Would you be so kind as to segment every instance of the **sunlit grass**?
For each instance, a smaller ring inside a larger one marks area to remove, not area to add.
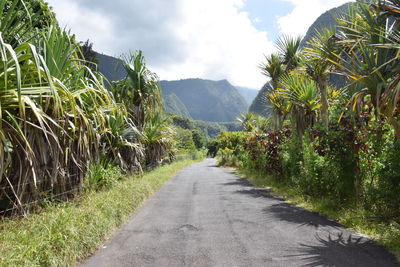
[[[114,231],[118,227],[129,219],[134,211],[153,193],[180,170],[185,167],[196,162],[196,160],[183,160],[157,169],[142,176],[128,177],[122,181],[115,184],[110,188],[99,192],[88,192],[71,203],[57,204],[51,204],[39,214],[29,215],[27,219],[7,219],[0,222],[0,266],[69,266],[84,259],[98,248]]]

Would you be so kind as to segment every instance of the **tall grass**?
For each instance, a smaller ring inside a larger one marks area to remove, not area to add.
[[[0,223],[0,266],[71,266],[84,259],[97,249],[102,242],[113,233],[116,228],[129,219],[133,211],[142,205],[143,201],[159,188],[169,179],[184,167],[197,162],[192,160],[184,160],[168,165],[159,168],[142,176],[125,177],[123,181],[116,183],[109,188],[98,192],[91,191],[76,199],[72,202],[56,203],[48,203],[41,213],[31,215],[25,219],[3,219]],[[115,180],[121,179],[120,173],[108,169],[103,174],[108,175],[108,179]]]
[[[58,27],[57,22],[49,7],[41,0],[30,1],[16,0],[0,1],[0,106],[0,211],[9,210],[13,213],[26,214],[27,203],[33,203],[50,195],[62,199],[69,199],[82,191],[89,164],[103,158],[110,158],[127,172],[142,172],[142,164],[158,163],[168,154],[171,142],[168,137],[168,122],[164,117],[162,111],[161,92],[156,75],[147,69],[141,52],[135,53],[125,61],[124,66],[129,74],[127,78],[108,90],[101,74],[88,68],[79,45],[74,36]]]

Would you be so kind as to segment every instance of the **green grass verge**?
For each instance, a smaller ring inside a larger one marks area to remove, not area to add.
[[[236,171],[240,176],[248,179],[254,186],[264,188],[271,188],[274,192],[273,194],[278,197],[283,198],[288,202],[303,208],[317,212],[337,221],[346,227],[354,229],[358,232],[366,235],[375,240],[380,244],[388,248],[397,258],[400,262],[400,226],[394,222],[390,223],[386,223],[374,220],[366,210],[361,207],[343,206],[339,207],[331,200],[322,198],[320,199],[313,199],[307,198],[295,189],[285,185],[277,183],[265,176],[265,174],[252,170],[242,169],[237,169]]]
[[[70,266],[84,259],[97,249],[118,227],[129,219],[134,211],[153,193],[181,169],[198,161],[194,160],[183,160],[161,167],[140,177],[130,177],[103,191],[87,193],[72,202],[48,206],[39,214],[33,214],[24,219],[6,219],[0,222],[0,266]]]

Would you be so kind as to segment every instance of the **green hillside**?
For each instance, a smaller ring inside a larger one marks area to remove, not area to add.
[[[261,115],[266,116],[270,114],[270,108],[268,100],[266,96],[267,88],[268,90],[269,83],[266,83],[261,90],[259,90],[257,95],[250,106],[249,111],[250,112],[256,113]]]
[[[164,110],[168,113],[174,114],[188,118],[191,118],[190,114],[187,108],[177,96],[173,93],[170,94],[164,97]]]
[[[235,121],[238,115],[246,112],[248,108],[246,101],[236,88],[230,84],[227,80],[215,81],[199,79],[184,79],[186,80],[170,81],[161,81],[161,85],[164,98],[168,97],[172,93],[176,95],[187,108],[191,117],[196,120],[219,122],[228,121]]]
[[[96,57],[98,61],[98,68],[101,73],[110,81],[115,81],[120,80],[126,77],[127,74],[121,63],[122,63],[122,61],[114,57],[98,53],[96,53]]]
[[[192,120],[185,117],[177,116],[173,116],[173,124],[181,128],[189,130],[197,130],[201,132],[201,134],[211,139],[217,138],[217,136],[223,131],[228,132],[243,131],[242,125],[239,121],[225,122],[212,122],[196,120]]]
[[[247,111],[251,99],[255,97],[258,91],[245,88],[237,89],[226,80],[216,81],[197,79],[187,79],[176,81],[162,81],[161,85],[163,93],[164,108],[167,112],[199,120],[219,122],[228,121],[235,121],[237,116]],[[115,81],[120,80],[126,77],[126,73],[121,64],[120,60],[116,58],[102,54],[97,53],[98,65],[99,71],[110,81]]]

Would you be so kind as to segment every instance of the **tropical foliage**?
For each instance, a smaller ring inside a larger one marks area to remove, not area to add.
[[[159,165],[165,157],[172,157],[172,144],[169,120],[162,112],[161,92],[157,76],[147,68],[141,51],[124,56],[124,66],[128,75],[125,79],[107,86],[101,74],[83,57],[88,51],[83,51],[74,36],[59,27],[49,6],[42,1],[7,0],[0,2],[0,55],[2,64],[0,64],[0,210],[2,215],[13,212],[25,213],[28,208],[39,200],[51,198],[68,199],[83,190],[89,166],[97,162],[101,162],[117,166],[124,171],[137,172]]]
[[[247,133],[243,133],[240,140],[236,134],[222,133],[218,139],[220,160],[222,163],[235,164],[242,168],[260,171],[269,179],[293,188],[307,198],[317,199],[326,198],[337,208],[347,205],[364,208],[370,219],[386,221],[400,221],[400,170],[397,162],[400,157],[400,102],[399,56],[400,42],[400,9],[397,1],[358,1],[347,12],[337,18],[338,24],[337,28],[323,29],[315,33],[302,51],[297,38],[283,37],[277,41],[278,53],[266,57],[266,62],[261,65],[261,70],[269,79],[265,96],[272,108],[272,115],[263,119],[253,114],[249,114],[239,119]],[[335,88],[330,82],[329,77],[334,74],[343,76],[347,82],[343,88]]]

